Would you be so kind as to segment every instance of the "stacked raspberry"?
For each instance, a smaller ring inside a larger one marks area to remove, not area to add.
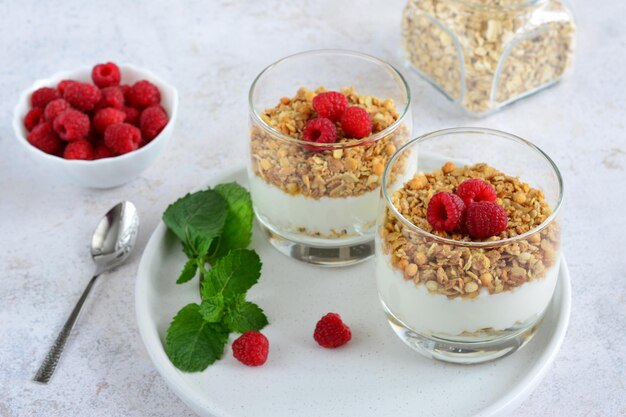
[[[318,117],[309,120],[303,132],[303,137],[305,141],[318,143],[334,143],[338,138],[338,128],[341,128],[346,138],[360,139],[369,135],[372,130],[372,121],[367,111],[361,107],[355,106],[350,106],[347,97],[339,92],[331,91],[318,94],[313,100],[312,105]],[[310,150],[324,150],[324,148],[315,147],[310,147]]]
[[[479,179],[469,179],[457,186],[456,193],[444,192],[439,192],[433,195],[429,202],[427,209],[427,219],[429,223],[435,230],[448,232],[461,231],[467,232],[472,238],[483,239],[498,235],[507,228],[508,220],[506,210],[495,202],[497,197],[496,191],[491,184]]]
[[[93,84],[70,80],[62,80],[56,88],[44,87],[34,91],[31,97],[31,108],[24,118],[24,124],[28,132],[27,139],[32,145],[45,152],[68,159],[90,160],[111,157],[131,152],[145,145],[155,138],[168,123],[168,116],[160,104],[161,96],[159,89],[149,81],[141,80],[131,85],[122,85],[120,69],[113,63],[97,64],[92,70]]]

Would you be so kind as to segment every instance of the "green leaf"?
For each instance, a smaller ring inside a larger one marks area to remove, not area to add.
[[[226,298],[232,298],[244,293],[258,281],[261,271],[261,262],[259,257],[254,250],[240,249],[235,249],[217,261],[214,266],[210,269],[204,278],[201,290],[202,299],[208,299],[213,296],[221,294]]]
[[[214,190],[206,190],[188,194],[168,207],[163,215],[163,220],[168,227],[183,243],[183,249],[188,257],[205,256],[214,239],[220,235],[223,229],[228,211],[228,204],[220,194]]]
[[[189,304],[180,310],[174,318],[167,331],[165,350],[172,363],[180,370],[190,372],[201,371],[205,369],[223,355],[224,347],[228,339],[229,331],[220,324],[206,322],[200,313],[200,306],[196,304]]]
[[[259,306],[251,302],[246,301],[244,299],[234,304],[233,308],[228,309],[224,317],[224,323],[228,328],[229,330],[241,333],[244,333],[251,330],[260,330],[268,324],[268,320],[263,311]]]
[[[224,310],[224,297],[220,294],[215,296],[208,298],[202,301],[199,311],[205,321],[212,323],[220,322],[222,318]]]
[[[254,215],[250,195],[247,190],[235,182],[217,185],[214,190],[220,194],[228,204],[228,211],[225,222],[223,232],[219,241],[219,245],[209,261],[212,265],[218,259],[234,249],[246,248],[251,241],[253,220]]]
[[[198,269],[197,263],[197,259],[193,258],[188,260],[185,265],[179,277],[175,283],[180,284],[187,282],[195,277]]]

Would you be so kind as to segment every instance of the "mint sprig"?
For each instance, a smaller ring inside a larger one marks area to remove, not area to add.
[[[249,193],[237,183],[219,184],[214,188],[186,195],[168,207],[163,216],[164,223],[181,241],[183,251],[189,258],[176,282],[180,284],[190,281],[199,273],[201,285],[201,304],[188,304],[176,314],[167,331],[165,350],[172,363],[181,370],[190,372],[203,370],[221,357],[230,332],[243,333],[250,330],[260,330],[269,323],[260,306],[246,300],[246,293],[260,278],[262,263],[254,250],[244,249],[250,242],[252,234],[253,211]]]

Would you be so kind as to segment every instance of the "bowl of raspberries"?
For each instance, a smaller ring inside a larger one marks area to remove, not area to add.
[[[17,138],[34,158],[46,165],[49,175],[89,188],[109,188],[119,186],[135,178],[150,165],[163,150],[171,138],[177,114],[178,94],[176,89],[150,72],[131,65],[119,65],[109,62],[68,72],[60,72],[49,78],[37,81],[32,87],[23,92],[14,111],[13,125]]]

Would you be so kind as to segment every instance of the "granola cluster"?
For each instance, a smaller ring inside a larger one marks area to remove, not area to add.
[[[459,1],[441,0],[410,0],[403,14],[403,33],[405,49],[413,66],[469,111],[476,113],[483,113],[559,79],[572,62],[574,26],[568,11],[559,0],[550,0],[530,7],[527,0],[474,0],[475,5],[469,5]],[[513,45],[516,41],[525,36],[529,37]],[[544,18],[533,18],[533,14],[540,15]]]
[[[390,210],[386,209],[385,220],[379,230],[384,254],[390,256],[393,267],[403,272],[405,279],[411,279],[417,285],[424,284],[431,293],[443,294],[451,298],[459,297],[472,298],[478,296],[481,288],[485,288],[492,294],[513,289],[533,280],[543,278],[549,269],[557,263],[560,243],[560,226],[554,221],[533,234],[512,243],[498,243],[497,241],[523,234],[540,226],[552,213],[542,191],[534,188],[483,163],[471,166],[457,167],[449,162],[433,173],[416,175],[401,188],[392,194],[392,203],[401,215],[419,228],[438,236],[459,241],[459,245],[442,243],[411,230],[401,223]],[[493,185],[497,193],[497,203],[506,209],[508,220],[508,228],[499,235],[484,240],[494,242],[493,246],[483,248],[462,246],[462,242],[470,242],[471,238],[465,234],[434,231],[426,219],[428,202],[435,193],[442,191],[453,192],[457,186],[469,178],[479,178]]]
[[[338,138],[337,143],[345,144],[346,147],[313,152],[300,144],[287,141],[267,131],[253,122],[251,130],[251,156],[252,170],[258,177],[292,195],[300,195],[316,199],[326,196],[332,198],[358,196],[376,189],[380,186],[385,166],[398,147],[407,142],[410,133],[407,127],[401,124],[388,134],[375,142],[366,142],[351,146],[354,139],[346,138],[339,123],[337,124]],[[260,116],[265,123],[275,130],[296,139],[302,139],[302,134],[308,120],[317,116],[312,105],[312,100],[316,95],[327,90],[321,87],[314,91],[301,87],[294,98],[283,97],[276,107],[267,109]],[[372,121],[372,134],[382,132],[400,118],[394,102],[390,99],[384,100],[371,96],[359,95],[352,87],[340,89],[348,99],[350,105],[363,107],[369,114]],[[396,171],[402,168],[403,163],[395,165]]]

